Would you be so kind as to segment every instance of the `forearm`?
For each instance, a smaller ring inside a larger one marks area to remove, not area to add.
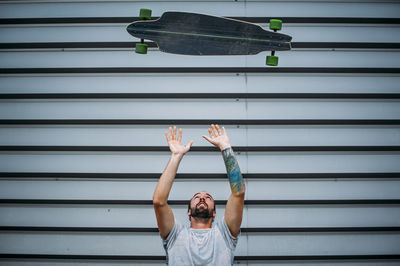
[[[236,158],[232,148],[228,147],[224,149],[223,148],[222,153],[226,168],[228,177],[230,184],[232,194],[244,193],[245,190],[245,186],[243,178]]]
[[[171,189],[178,169],[179,164],[183,157],[183,155],[178,155],[172,154],[167,165],[162,174],[155,189],[153,196],[153,203],[156,204],[166,204],[168,199],[169,195]]]

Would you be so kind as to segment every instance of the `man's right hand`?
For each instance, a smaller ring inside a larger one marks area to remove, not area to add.
[[[185,146],[181,144],[182,134],[182,129],[179,129],[179,134],[177,138],[177,129],[175,125],[173,128],[169,127],[169,132],[165,132],[165,136],[166,136],[169,147],[172,153],[171,157],[158,182],[153,195],[153,204],[156,216],[158,228],[161,236],[165,240],[174,227],[174,217],[173,212],[171,208],[168,204],[168,199],[171,188],[178,169],[179,164],[185,153],[189,151],[192,144],[194,140],[192,140]]]
[[[173,155],[180,155],[182,156],[187,153],[190,149],[190,148],[194,141],[192,140],[185,146],[181,144],[182,134],[182,129],[179,129],[179,133],[178,137],[176,137],[177,129],[175,125],[173,128],[169,127],[169,132],[165,132],[165,134],[170,150],[171,151]]]

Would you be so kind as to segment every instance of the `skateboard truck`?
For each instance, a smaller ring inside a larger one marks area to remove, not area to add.
[[[141,42],[136,44],[136,53],[141,54],[147,54],[147,51],[148,45],[144,43],[144,39],[141,39]],[[142,20],[147,20],[151,19],[151,16],[152,10],[150,9],[141,8],[140,11],[139,18]]]
[[[282,28],[282,20],[274,19],[270,19],[270,23],[269,28],[275,32],[276,32]],[[278,58],[279,57],[275,56],[275,51],[271,51],[271,56],[267,56],[266,63],[267,65],[272,66],[277,66],[278,64]]]

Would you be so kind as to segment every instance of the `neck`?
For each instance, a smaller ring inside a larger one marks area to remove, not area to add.
[[[194,229],[204,229],[211,228],[212,226],[212,218],[197,218],[191,217],[191,223],[190,227]]]

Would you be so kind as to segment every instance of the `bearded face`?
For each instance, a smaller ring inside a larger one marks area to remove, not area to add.
[[[214,201],[210,194],[206,192],[199,192],[194,195],[190,203],[190,216],[194,218],[206,219],[213,218],[215,209],[214,205]]]
[[[200,202],[200,203],[196,205],[197,206],[191,208],[191,216],[197,218],[212,218],[213,216],[213,212],[214,210],[209,208],[208,205],[207,206],[205,202]]]

